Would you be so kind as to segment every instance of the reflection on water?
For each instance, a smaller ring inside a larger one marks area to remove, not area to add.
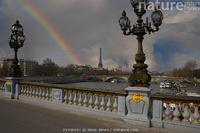
[[[62,84],[64,86],[76,87],[91,88],[102,89],[117,90],[123,90],[128,87],[129,87],[129,83],[118,83],[102,82],[80,82],[78,83]],[[151,84],[149,88],[153,88],[152,92],[153,94],[157,92],[161,92],[165,94],[175,94],[175,90],[173,89],[160,89],[159,84]]]

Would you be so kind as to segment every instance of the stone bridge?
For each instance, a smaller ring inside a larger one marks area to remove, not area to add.
[[[158,132],[185,132],[185,130],[189,132],[200,132],[200,124],[199,109],[200,101],[199,97],[174,95],[167,95],[153,92],[153,88],[139,87],[132,87],[122,88],[122,90],[112,90],[104,88],[100,89],[95,88],[73,87],[69,87],[60,85],[44,83],[28,82],[22,80],[24,79],[17,77],[9,77],[5,80],[0,78],[0,104],[2,109],[0,109],[1,115],[0,117],[1,121],[1,131],[8,132],[16,131],[17,132],[28,132],[30,133],[39,131],[46,132],[55,132],[68,131],[69,128],[74,127],[73,129],[77,129],[80,131],[86,132],[92,131],[87,127],[88,123],[93,128],[97,128],[97,130],[93,130],[93,132],[100,132],[98,128],[105,129],[117,129],[108,131],[116,132],[120,131],[120,127],[115,128],[111,127],[114,123],[110,125],[104,122],[96,123],[99,118],[106,117],[106,121],[114,120],[121,125],[132,124],[131,127],[152,127],[148,129],[159,128],[160,131],[155,131]],[[45,105],[54,109],[55,110],[64,110],[68,112],[76,112],[77,116],[69,114],[69,116],[52,112],[49,112],[49,109],[36,109],[30,106],[30,101],[39,104],[38,107]],[[8,100],[1,101],[5,98],[20,99],[19,101],[28,101],[29,105],[17,106],[15,105],[20,102],[11,101],[7,102]],[[43,130],[51,127],[59,127],[62,129],[55,128],[60,131],[51,130]],[[94,121],[88,118],[85,114],[96,117]],[[125,132],[134,132],[130,127]],[[100,127],[101,123],[105,123],[101,126],[108,125],[108,127]],[[61,120],[61,122],[55,121],[55,118]],[[64,127],[63,123],[67,124],[68,127]],[[179,129],[182,131],[176,131],[173,129]],[[14,112],[10,105],[15,108]],[[34,119],[32,113],[34,110]],[[24,110],[16,110],[20,108]],[[84,115],[84,119],[80,117]],[[38,123],[30,123],[36,121]],[[23,131],[18,129],[25,129]],[[124,125],[123,128],[127,129]],[[113,76],[107,76],[111,78]],[[171,110],[172,106],[174,110]],[[12,128],[12,131],[8,130]],[[40,124],[45,122],[45,124]],[[68,120],[68,122],[64,121]]]
[[[122,79],[127,81],[128,83],[128,79],[130,75],[90,75],[92,76],[88,76],[84,77],[87,79],[85,80],[96,79],[94,78],[102,80],[104,82],[108,82],[112,79]],[[174,80],[183,82],[184,80],[184,78],[180,77],[176,77],[162,76],[151,76],[151,81],[154,82],[161,80]]]

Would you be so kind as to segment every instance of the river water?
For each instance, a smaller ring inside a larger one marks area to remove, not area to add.
[[[61,85],[65,86],[76,87],[91,88],[102,89],[117,90],[123,90],[128,87],[129,87],[129,83],[120,83],[122,82],[118,83],[104,82],[79,82],[78,83],[74,83],[64,84]],[[151,84],[149,88],[153,88],[152,93],[161,92],[165,94],[175,94],[175,90],[173,89],[160,89],[159,84],[159,83],[157,84]]]

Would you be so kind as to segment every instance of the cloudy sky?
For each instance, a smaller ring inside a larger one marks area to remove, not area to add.
[[[0,0],[0,58],[13,58],[13,49],[10,49],[8,43],[8,39],[11,33],[10,28],[18,19],[23,26],[26,39],[24,46],[19,49],[18,58],[29,59],[38,61],[40,64],[46,58],[50,58],[60,66],[66,66],[72,63],[69,58],[76,56],[84,64],[89,64],[93,67],[97,67],[99,59],[99,49],[102,48],[103,62],[104,67],[123,69],[128,71],[132,70],[132,66],[135,62],[135,55],[137,51],[137,43],[136,36],[124,36],[120,28],[118,21],[121,16],[122,11],[126,10],[128,16],[132,24],[136,23],[137,18],[134,12],[129,0]],[[150,35],[146,34],[143,44],[145,54],[147,59],[145,63],[149,65],[148,70],[153,71],[167,71],[181,67],[190,59],[195,59],[198,63],[198,69],[200,65],[200,11],[196,10],[177,10],[174,5],[174,10],[163,10],[164,20],[159,32]],[[61,35],[66,45],[71,48],[69,55],[66,54],[52,39],[44,30],[38,22],[40,22],[31,17],[25,9],[25,5],[29,5],[40,13],[41,16],[56,30],[59,35]],[[150,17],[152,12],[150,9],[144,17]],[[150,0],[151,2],[155,2],[157,0]],[[164,2],[171,2],[168,0]]]

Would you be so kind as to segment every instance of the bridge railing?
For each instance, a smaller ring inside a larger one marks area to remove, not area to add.
[[[200,98],[198,97],[188,96],[170,95],[166,95],[159,93],[155,93],[157,94],[154,94],[150,97],[153,102],[153,119],[151,120],[151,124],[154,125],[160,125],[163,127],[171,127],[178,126],[182,128],[191,128],[191,131],[195,130],[200,131],[200,116],[199,112],[200,102]]]
[[[120,115],[125,115],[125,98],[127,94],[125,91],[115,90],[99,89],[95,89],[76,87],[68,87],[60,85],[49,84],[39,83],[30,82],[18,81],[20,82],[16,82],[19,97],[22,98],[26,98],[40,100],[56,103],[59,103],[67,105],[71,107],[71,106],[76,107],[80,107],[94,110],[103,112],[119,114]]]
[[[61,105],[64,107],[71,109],[79,109],[82,111],[84,110],[89,113],[93,112],[104,116],[107,115],[121,118],[128,122],[135,123],[149,123],[153,126],[168,127],[172,127],[185,129],[193,131],[200,131],[200,114],[199,116],[200,98],[198,97],[184,96],[170,95],[166,95],[158,93],[151,95],[151,91],[149,88],[133,87],[126,88],[125,90],[115,90],[99,89],[95,89],[76,87],[68,87],[60,85],[40,83],[17,81],[14,86],[16,88],[11,91],[15,90],[15,98],[40,102],[56,105]],[[12,84],[8,82],[10,81],[0,80],[0,90],[6,90],[5,92],[1,92],[0,94],[14,94],[8,91],[9,85],[11,88]]]

